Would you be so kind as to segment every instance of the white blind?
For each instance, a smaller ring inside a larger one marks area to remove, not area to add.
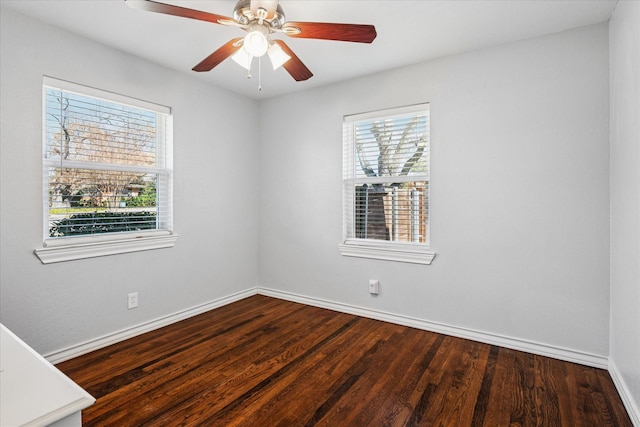
[[[343,123],[344,171],[344,239],[369,239],[429,245],[429,177],[430,173],[429,142],[430,129],[429,103],[357,115],[345,116]]]
[[[44,239],[145,230],[172,230],[172,205],[171,116],[168,108],[132,98],[45,77],[43,88],[43,145]]]

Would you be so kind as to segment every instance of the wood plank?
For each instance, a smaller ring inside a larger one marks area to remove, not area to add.
[[[494,378],[499,348],[492,345],[490,347],[483,373],[482,381],[476,402],[475,403],[471,425],[476,426],[480,426],[484,425],[484,422],[490,400],[492,387]]]
[[[97,398],[97,403],[82,413],[85,426],[124,425],[147,426],[200,425],[248,426],[468,426],[632,426],[609,375],[606,371],[503,348],[262,296],[253,296],[234,303],[62,363],[58,367]]]

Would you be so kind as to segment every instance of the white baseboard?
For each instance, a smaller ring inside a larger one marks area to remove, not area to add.
[[[248,297],[257,294],[257,288],[253,288],[230,295],[212,301],[187,309],[150,321],[128,328],[60,350],[44,355],[47,360],[53,364],[59,363],[107,346],[177,322]]]
[[[49,362],[55,364],[168,325],[251,296],[257,294],[263,295],[374,319],[444,334],[527,352],[603,369],[609,369],[609,362],[607,357],[500,335],[440,323],[331,301],[277,290],[259,287],[246,290],[187,309],[79,344],[44,355]]]
[[[635,427],[640,427],[640,409],[634,400],[631,393],[626,384],[613,359],[609,359],[609,372],[626,409],[632,422]]]
[[[574,350],[496,334],[448,325],[436,322],[395,314],[321,299],[266,288],[258,288],[258,294],[277,298],[355,315],[374,319],[458,337],[544,356],[603,369],[608,369],[608,357]]]

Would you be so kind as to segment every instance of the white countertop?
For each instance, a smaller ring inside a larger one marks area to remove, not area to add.
[[[94,398],[21,340],[4,326],[0,324],[1,333],[0,340],[0,427],[29,426],[46,426],[82,410],[95,402]]]

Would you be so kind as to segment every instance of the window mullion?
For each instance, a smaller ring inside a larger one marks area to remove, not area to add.
[[[105,170],[124,172],[147,173],[157,174],[164,173],[167,169],[154,167],[148,167],[140,165],[130,165],[107,163],[88,162],[78,161],[72,161],[66,160],[62,162],[58,159],[44,159],[44,165],[50,167],[74,169]]]
[[[428,182],[429,180],[428,176],[424,175],[413,175],[411,176],[388,176],[365,178],[355,178],[350,181],[355,185],[376,184],[391,184],[413,182]]]

